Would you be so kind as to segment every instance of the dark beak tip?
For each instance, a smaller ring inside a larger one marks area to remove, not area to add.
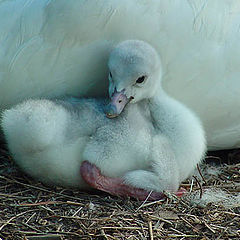
[[[106,117],[110,119],[118,117],[118,115],[116,114],[106,113]]]
[[[106,116],[110,117],[116,115],[116,111],[117,111],[116,107],[110,103],[109,105],[108,103],[107,107],[106,105],[104,111],[106,115]]]

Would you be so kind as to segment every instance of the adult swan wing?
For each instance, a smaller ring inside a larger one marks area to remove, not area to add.
[[[96,96],[105,94],[103,89],[107,89],[107,68],[106,63],[109,52],[116,43],[126,39],[141,39],[147,41],[155,47],[161,55],[164,72],[163,81],[164,87],[169,94],[182,101],[197,113],[202,120],[206,129],[209,149],[219,149],[240,147],[240,47],[239,43],[240,35],[239,27],[240,19],[240,2],[235,0],[213,0],[209,1],[201,0],[197,1],[177,0],[168,1],[160,0],[124,0],[120,1],[110,0],[44,0],[40,1],[18,0],[12,1],[0,0],[0,109],[6,108],[24,99],[31,97],[56,97],[64,94]]]

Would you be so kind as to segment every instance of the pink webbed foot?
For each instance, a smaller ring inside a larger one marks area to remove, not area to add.
[[[180,189],[179,187],[179,191],[178,189],[174,194],[179,197],[181,197],[188,192],[187,191],[185,188],[181,187]]]
[[[121,178],[115,178],[107,177],[101,174],[101,171],[94,165],[86,161],[84,161],[81,166],[80,172],[83,179],[92,187],[99,190],[110,193],[112,195],[120,196],[125,197],[132,197],[136,199],[144,201],[144,200],[148,198],[148,200],[160,200],[166,197],[165,196],[164,194],[160,192],[150,192],[143,189],[135,188],[131,186],[125,184]]]

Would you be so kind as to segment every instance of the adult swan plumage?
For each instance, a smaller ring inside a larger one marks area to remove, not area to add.
[[[104,91],[107,87],[107,56],[114,45],[125,39],[140,39],[145,40],[155,47],[161,55],[164,72],[163,77],[163,87],[172,96],[183,102],[200,116],[206,130],[209,149],[216,149],[240,147],[240,70],[240,51],[239,42],[240,2],[233,0],[213,0],[209,1],[201,0],[197,1],[177,0],[168,1],[160,0],[123,0],[119,1],[111,0],[47,0],[37,1],[21,0],[9,1],[1,0],[0,8],[0,109],[6,108],[29,97],[54,97],[66,94],[82,96],[95,96],[104,95]]]
[[[161,78],[162,72],[161,63],[157,53],[150,45],[142,41],[130,40],[121,43],[114,48],[109,57],[109,94],[111,101],[106,107],[102,99],[70,98],[63,100],[29,100],[3,112],[2,125],[10,150],[19,166],[29,174],[49,184],[58,184],[66,186],[86,187],[85,181],[92,186],[116,195],[131,196],[144,200],[150,191],[154,192],[153,199],[158,199],[164,190],[177,191],[179,184],[191,174],[204,155],[205,151],[205,135],[198,118],[185,106],[167,95],[161,87]],[[102,171],[93,170],[96,166]]]

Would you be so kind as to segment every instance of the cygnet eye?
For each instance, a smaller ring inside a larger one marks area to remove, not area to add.
[[[110,78],[112,78],[112,73],[110,71],[109,74]]]
[[[146,78],[146,76],[143,76],[139,77],[136,81],[136,83],[140,84],[144,82]]]

